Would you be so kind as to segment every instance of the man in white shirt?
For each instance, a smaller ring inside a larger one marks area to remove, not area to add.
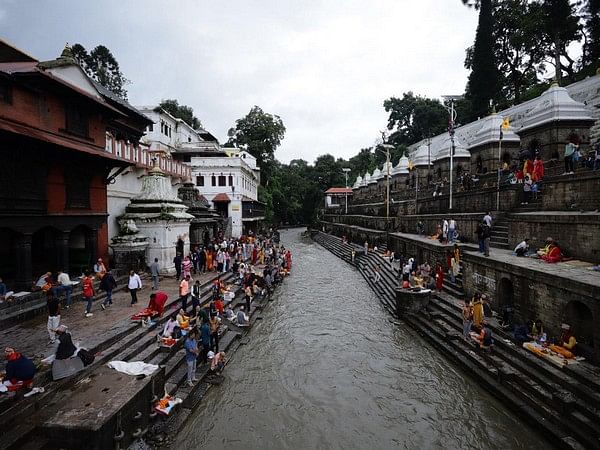
[[[492,220],[491,213],[489,212],[487,212],[483,219],[483,220],[487,226],[491,228],[492,226]]]
[[[514,252],[517,256],[522,257],[520,256],[525,256],[529,249],[529,239],[527,238],[520,243],[515,247]]]
[[[57,280],[58,284],[53,287],[53,293],[57,298],[63,292],[65,296],[65,301],[64,306],[68,309],[71,304],[72,283],[68,274],[68,273],[61,271],[58,272]]]
[[[448,241],[452,243],[456,242],[455,241],[456,236],[455,232],[456,228],[456,223],[455,221],[452,217],[449,221],[448,226]]]

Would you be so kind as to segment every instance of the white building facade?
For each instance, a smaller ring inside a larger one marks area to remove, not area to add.
[[[258,201],[258,187],[260,183],[260,170],[254,157],[247,152],[236,149],[221,148],[217,151],[206,151],[191,144],[185,144],[177,155],[181,156],[189,156],[192,173],[192,180],[198,189],[221,215],[229,219],[230,228],[226,231],[226,235],[237,237],[250,232],[257,232],[260,225],[264,218],[264,205]]]
[[[148,128],[142,141],[148,145],[149,151],[161,154],[175,163],[182,163],[190,169],[189,175],[199,192],[210,202],[212,207],[223,217],[227,219],[227,227],[223,232],[228,237],[238,237],[251,231],[256,232],[264,219],[264,205],[258,201],[258,187],[260,183],[260,170],[254,157],[250,154],[238,149],[221,147],[216,138],[210,133],[202,129],[195,130],[184,121],[154,107],[145,106],[137,108],[155,123]]]

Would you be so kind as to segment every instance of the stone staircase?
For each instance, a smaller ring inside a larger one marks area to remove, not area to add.
[[[148,382],[152,384],[153,400],[162,396],[165,392],[183,399],[183,404],[164,420],[151,411],[152,400],[133,424],[123,419],[118,426],[125,436],[114,445],[130,442],[147,433],[149,429],[163,435],[179,431],[193,410],[201,400],[209,385],[206,381],[200,382],[190,388],[185,385],[186,368],[181,340],[171,349],[160,348],[156,337],[172,313],[179,308],[178,297],[169,300],[165,306],[165,313],[149,328],[133,322],[113,335],[107,336],[100,344],[88,350],[97,355],[94,363],[81,372],[64,380],[52,381],[50,370],[46,370],[36,376],[36,386],[45,388],[45,392],[28,399],[21,397],[3,398],[0,404],[0,428],[4,430],[0,442],[0,449],[23,449],[26,443],[28,449],[54,448],[60,438],[55,431],[61,424],[54,424],[56,417],[62,416],[62,411],[80,408],[77,386],[83,383],[94,383],[95,379],[101,380],[111,370],[104,365],[111,360],[132,361],[142,361],[160,366],[161,370],[154,373]],[[238,347],[240,336],[248,331],[250,327],[242,329],[224,320],[220,328],[219,350],[227,351]],[[209,302],[212,295],[212,281],[217,278],[212,278],[201,286],[201,304],[204,308]],[[255,299],[251,311],[251,326],[257,319],[260,311],[268,298]],[[241,287],[237,286],[232,306],[236,309],[243,303]],[[234,283],[238,278],[230,273],[219,276],[224,283]],[[199,365],[197,373],[200,379],[206,376],[209,367]],[[86,436],[82,434],[80,442],[70,442],[74,447],[83,448]]]
[[[496,248],[509,249],[508,230],[508,222],[503,218],[499,218],[494,221],[491,232],[490,246]]]
[[[569,366],[560,369],[514,344],[510,337],[499,325],[495,317],[487,318],[496,340],[492,353],[482,353],[473,342],[462,338],[462,320],[461,301],[457,298],[458,294],[464,295],[462,288],[462,277],[457,277],[456,282],[445,279],[444,292],[434,294],[427,311],[417,315],[404,315],[403,320],[446,356],[457,363],[491,393],[502,401],[514,412],[529,423],[545,437],[550,445],[566,449],[600,449],[600,374],[590,366],[583,364]],[[377,254],[370,254],[366,257],[361,255],[356,264],[368,283],[378,295],[385,308],[395,317],[395,291],[397,284],[398,272]],[[333,236],[318,233],[313,239],[335,254],[345,255],[350,244],[341,244],[341,240]],[[373,268],[376,263],[380,265],[381,281],[375,284]]]

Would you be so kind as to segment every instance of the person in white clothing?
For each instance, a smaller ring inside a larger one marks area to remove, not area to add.
[[[131,269],[128,283],[128,287],[131,297],[131,302],[130,307],[137,303],[137,291],[142,288],[142,283],[140,278],[138,274],[133,270]]]
[[[454,243],[456,239],[456,224],[455,219],[451,218],[448,223],[448,240],[449,242]]]
[[[490,229],[492,226],[492,217],[490,212],[486,212],[488,213],[484,216],[483,221]]]

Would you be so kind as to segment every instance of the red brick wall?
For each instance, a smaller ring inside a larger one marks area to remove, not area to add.
[[[56,214],[64,212],[66,199],[64,175],[62,166],[51,166],[48,171],[47,192],[47,210],[48,214]]]
[[[25,124],[29,126],[70,138],[80,143],[82,140],[61,131],[66,127],[65,108],[65,99],[53,93],[47,92],[40,94],[29,91],[13,84],[12,95],[12,104],[0,102],[0,117]],[[105,132],[107,123],[100,112],[100,107],[94,105],[90,100],[84,100],[81,104],[87,108],[89,113],[89,137],[91,141],[86,139],[82,141],[104,148],[105,144]]]

